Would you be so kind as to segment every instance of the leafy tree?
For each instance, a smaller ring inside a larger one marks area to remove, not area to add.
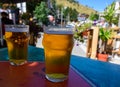
[[[79,3],[75,0],[66,0],[72,3]]]
[[[60,11],[60,14],[62,10],[63,12],[63,17],[65,20],[68,16],[69,15],[70,20],[77,20],[78,13],[76,9],[73,9],[69,7],[65,8],[64,5],[58,5],[56,4],[56,0],[51,0],[52,4],[52,8],[53,7],[51,11],[53,11],[51,12],[55,14],[54,15],[57,19],[56,13],[57,15],[57,10]],[[70,0],[68,1],[73,1],[74,2],[76,0]]]
[[[70,17],[71,22],[73,20],[77,20],[78,15],[78,11],[77,13],[76,9],[74,9],[70,8],[70,13],[69,11]]]
[[[68,6],[65,10],[64,8],[63,14],[64,12],[64,17],[67,18],[67,16],[68,16],[70,12],[70,8]]]
[[[38,3],[39,2],[35,2],[31,1],[26,3],[27,9],[28,12],[32,14],[33,14],[33,10],[34,11],[36,6]]]
[[[92,13],[89,18],[90,20],[95,21],[93,20],[98,20],[99,19],[99,15],[98,14],[94,14]]]
[[[69,7],[67,7],[67,8],[63,10],[63,12],[64,18],[68,17],[69,14],[70,17],[71,22],[73,20],[77,20],[78,14],[79,14],[76,9],[73,9]]]
[[[34,11],[34,15],[38,20],[38,21],[43,23],[43,24],[47,25],[48,21],[48,17],[47,17],[49,12],[50,12],[49,8],[48,8],[46,3],[42,1],[43,2],[39,3],[40,4],[36,6]]]
[[[37,5],[42,1],[48,2],[46,1],[48,0],[39,0],[33,1],[35,0],[29,0],[26,4],[27,8],[27,12],[32,14],[33,16],[33,12],[35,9],[36,5]]]
[[[51,11],[52,15],[54,15],[55,18],[57,18],[57,11],[56,13],[57,9],[56,0],[51,0],[52,6],[52,8],[50,8],[50,13]]]

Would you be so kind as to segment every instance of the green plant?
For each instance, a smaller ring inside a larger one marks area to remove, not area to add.
[[[99,50],[100,53],[106,53],[106,52],[107,48],[106,50],[107,42],[110,38],[111,40],[111,38],[113,34],[113,30],[112,29],[104,28],[100,28],[99,33],[99,39],[103,41],[102,42],[101,46]]]
[[[99,37],[100,37],[102,41],[106,41],[111,38],[112,30],[111,29],[109,30],[110,29],[100,28],[100,30]]]
[[[39,5],[36,6],[34,11],[34,15],[37,19],[38,21],[43,23],[43,24],[47,25],[48,21],[48,17],[47,17],[49,12],[50,12],[49,8],[48,8],[46,3],[42,1]]]
[[[80,26],[75,26],[74,38],[79,41],[82,42],[84,42],[84,38],[82,33],[88,29],[92,26],[92,23],[84,23]]]
[[[21,19],[25,20],[29,20],[30,16],[30,14],[28,13],[24,13],[21,15]]]
[[[115,7],[115,3],[114,2],[106,8],[104,12],[102,17],[104,18],[107,23],[108,21],[109,27],[105,28],[100,28],[99,35],[99,37],[101,40],[102,41],[101,46],[99,49],[99,53],[108,53],[107,50],[107,40],[108,42],[109,38],[110,40],[113,35],[113,31],[114,30],[110,29],[112,25],[112,23],[117,24],[118,20],[117,22],[118,18],[117,20],[118,17],[115,16],[115,11],[116,13]],[[110,47],[109,46],[109,48],[110,48]]]
[[[89,18],[90,20],[95,21],[93,20],[98,20],[99,18],[99,16],[96,12],[95,14],[92,13]]]
[[[104,12],[103,18],[108,22],[111,27],[112,23],[115,23],[116,25],[116,20],[119,20],[116,18],[119,18],[115,16],[115,11],[116,13],[115,7],[115,3],[113,2],[112,4],[108,6]]]

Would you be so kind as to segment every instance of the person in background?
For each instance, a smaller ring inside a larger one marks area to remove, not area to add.
[[[3,38],[5,34],[5,25],[9,25],[14,23],[13,22],[11,19],[10,20],[8,14],[5,12],[1,12],[1,15],[2,19],[1,17],[2,27],[2,32]],[[6,47],[6,43],[5,39],[3,39],[3,47]]]
[[[55,19],[53,15],[51,14],[48,15],[49,25],[55,25]]]
[[[54,16],[50,15],[48,15],[49,21],[52,22],[54,21]]]
[[[104,20],[106,19],[101,19],[98,25],[99,26],[105,28],[109,26],[109,24]]]
[[[13,24],[13,21],[10,19],[9,18],[8,14],[5,12],[1,12],[2,19],[1,17],[2,24]]]

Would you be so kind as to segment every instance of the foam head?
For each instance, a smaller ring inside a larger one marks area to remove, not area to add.
[[[5,25],[5,31],[8,32],[29,32],[29,26],[27,25]]]
[[[63,28],[59,27],[46,27],[44,30],[45,33],[50,34],[73,34],[73,28],[61,27]]]

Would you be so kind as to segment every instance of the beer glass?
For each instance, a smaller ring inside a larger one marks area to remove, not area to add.
[[[42,44],[43,44],[45,55],[45,62],[46,72],[45,70],[46,77],[49,81],[56,82],[60,82],[66,80],[68,77],[69,69],[70,61],[71,53],[73,46],[74,43],[73,38],[73,30],[68,28],[48,28],[50,29],[45,29],[44,32]]]
[[[8,50],[9,60],[11,65],[15,65],[19,66],[17,65],[22,65],[26,63],[27,62],[28,52],[29,35],[29,26],[27,25],[5,25],[5,39],[7,44]]]

